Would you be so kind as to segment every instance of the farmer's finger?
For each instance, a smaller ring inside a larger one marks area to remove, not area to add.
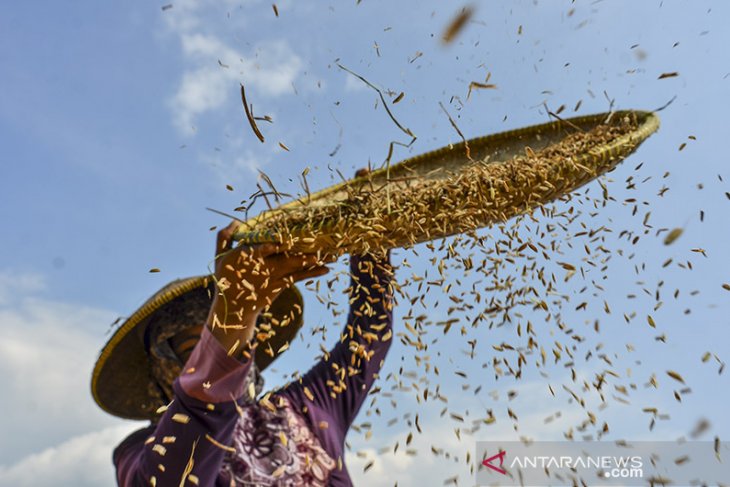
[[[323,276],[329,272],[329,268],[325,266],[318,266],[312,269],[291,274],[289,277],[292,283],[312,278]]]
[[[272,256],[267,259],[267,264],[271,269],[274,276],[283,276],[322,264],[315,254],[302,254],[290,256],[280,254]]]
[[[220,254],[233,247],[233,237],[236,231],[240,227],[241,223],[234,220],[226,227],[220,230],[217,235],[216,250],[216,254]]]

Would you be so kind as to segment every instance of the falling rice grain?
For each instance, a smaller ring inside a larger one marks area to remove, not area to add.
[[[676,241],[682,234],[684,230],[681,228],[675,228],[668,233],[664,240],[664,245],[670,245]]]
[[[664,79],[676,77],[680,74],[677,72],[665,72],[667,73],[662,73],[658,78],[659,80]]]
[[[482,83],[474,81],[472,81],[469,85],[467,97],[467,100],[469,100],[473,89],[497,89],[497,85],[495,84]]]
[[[669,371],[666,372],[668,376],[681,383],[684,384],[685,382],[681,375],[674,371],[669,370]]]
[[[442,36],[442,40],[444,44],[450,44],[463,29],[474,13],[474,8],[470,6],[463,8],[451,22],[447,26]]]

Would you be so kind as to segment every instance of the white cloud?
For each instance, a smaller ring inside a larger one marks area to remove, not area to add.
[[[65,485],[79,487],[94,487],[115,484],[114,470],[112,464],[111,455],[114,447],[139,425],[125,424],[74,437],[54,447],[46,449],[39,453],[30,455],[10,466],[0,466],[0,486],[27,486],[40,487]]]
[[[203,2],[196,0],[180,0],[173,3],[173,8],[166,11],[163,17],[165,23],[172,31],[179,32],[187,32],[197,28],[200,24],[200,19],[198,11]]]
[[[521,435],[530,436],[530,433],[539,433],[539,440],[559,440],[563,438],[563,431],[585,418],[585,412],[578,407],[565,409],[558,419],[545,425],[545,418],[553,413],[556,405],[548,402],[534,400],[545,388],[545,384],[536,380],[517,385],[511,384],[509,389],[518,392],[517,398],[523,398],[525,409],[520,409],[519,431],[515,431],[513,422],[507,418],[499,417],[496,423],[489,425],[482,424],[476,432],[469,431],[472,426],[470,419],[461,424],[433,412],[445,405],[433,403],[429,406],[419,406],[408,396],[398,398],[398,412],[411,411],[413,417],[418,410],[421,415],[420,425],[424,433],[418,434],[415,428],[409,428],[404,424],[385,429],[383,419],[373,420],[373,433],[369,441],[353,432],[348,438],[354,449],[345,456],[348,469],[355,485],[366,485],[376,487],[392,487],[397,480],[399,487],[430,485],[443,485],[446,480],[458,476],[459,485],[471,485],[475,477],[466,461],[467,454],[471,455],[473,465],[476,441],[518,441]],[[473,412],[484,411],[484,405],[474,396],[462,396],[454,408],[454,412],[468,410]],[[504,409],[505,403],[496,401],[490,405],[495,411]],[[414,433],[413,441],[406,447],[405,440],[409,431]],[[443,451],[438,456],[432,452],[432,447]],[[374,462],[367,472],[362,471],[370,461]],[[398,452],[393,453],[393,446],[399,442]],[[378,454],[379,449],[388,447],[389,451]],[[409,455],[406,450],[416,450],[416,455]],[[460,429],[460,438],[454,431]]]
[[[45,288],[45,281],[42,276],[35,274],[26,274],[10,272],[2,272],[0,275],[0,305],[4,305],[10,302],[15,295],[20,292],[24,293],[40,291]]]
[[[191,134],[195,131],[194,124],[196,116],[209,110],[217,108],[223,105],[227,98],[227,92],[232,90],[232,84],[224,72],[209,68],[202,68],[197,70],[184,73],[179,89],[171,101],[171,106],[174,113],[174,123],[177,128],[185,133]]]
[[[256,152],[250,149],[242,149],[235,141],[230,143],[230,151],[235,155],[229,156],[223,153],[204,154],[200,156],[202,161],[213,169],[216,176],[216,183],[218,186],[228,184],[236,186],[244,182],[250,182],[253,174],[257,179],[259,175],[258,171],[270,162],[276,146],[271,145]],[[240,155],[237,155],[240,151],[244,153]]]
[[[274,97],[294,92],[292,85],[302,70],[303,62],[285,40],[272,40],[255,44],[245,54],[220,39],[220,18],[210,16],[211,12],[219,13],[224,9],[241,7],[238,2],[217,3],[208,1],[190,1],[177,2],[164,18],[171,33],[179,38],[184,59],[185,67],[179,86],[169,103],[172,111],[174,125],[184,133],[190,134],[195,131],[194,124],[199,115],[224,107],[238,91],[238,83],[243,83],[255,97],[250,97],[249,103],[262,97]]]
[[[238,174],[242,174],[241,169],[245,169],[253,173],[257,173],[258,169],[265,164],[266,161],[263,161],[259,158],[255,157],[251,151],[246,151],[245,155],[241,156],[235,158],[231,172]]]
[[[473,476],[466,461],[467,453],[471,454],[473,464],[476,441],[483,440],[518,440],[510,422],[504,421],[489,426],[483,426],[474,436],[461,429],[461,440],[455,433],[455,427],[449,420],[436,418],[421,422],[423,434],[417,434],[413,427],[414,438],[410,445],[405,445],[406,431],[388,436],[375,433],[368,443],[360,439],[353,442],[357,453],[348,453],[347,458],[347,467],[355,485],[366,485],[376,487],[392,487],[396,481],[402,487],[429,485],[443,485],[446,479],[459,476],[459,485],[470,485]],[[545,429],[542,420],[548,413],[540,412],[520,420],[520,425]],[[384,446],[390,446],[390,451],[378,454],[377,450]],[[436,455],[432,452],[432,447],[440,450],[444,453]],[[364,468],[371,460],[374,464],[364,473]],[[399,441],[398,451],[393,454],[393,445]],[[414,455],[408,454],[408,450],[418,452]]]
[[[344,90],[349,93],[365,91],[369,89],[366,84],[352,74],[346,73],[345,83]]]
[[[195,61],[200,61],[204,62],[216,58],[227,64],[234,62],[240,57],[237,52],[223,43],[217,38],[199,33],[193,34],[181,34],[181,46],[185,55],[190,57]]]
[[[214,36],[199,34],[183,34],[181,40],[184,54],[190,59],[192,67],[184,72],[179,88],[170,103],[174,116],[174,123],[183,132],[192,133],[195,119],[200,114],[223,107],[234,93],[238,93],[238,84],[242,82],[248,88],[249,96],[252,91],[258,95],[272,97],[293,92],[292,84],[301,70],[303,63],[285,41],[272,41],[255,45],[250,56],[246,57],[223,43]]]
[[[10,286],[6,274],[0,273],[0,286],[6,299],[0,303],[0,374],[3,378],[2,411],[0,427],[4,437],[14,441],[0,441],[0,462],[13,462],[26,455],[76,435],[120,423],[101,411],[93,402],[89,389],[91,370],[104,340],[103,334],[114,315],[110,311],[46,300],[33,295],[42,289],[42,278],[31,275],[18,275]],[[83,330],[98,330],[91,333]]]
[[[284,41],[272,41],[254,46],[252,56],[247,58],[212,36],[196,35],[182,35],[183,52],[198,66],[185,72],[179,87],[170,104],[174,114],[174,123],[183,132],[192,133],[195,119],[198,115],[224,106],[233,93],[238,93],[238,84],[242,82],[248,89],[249,96],[252,91],[259,95],[273,97],[287,93],[293,93],[292,85],[303,65],[302,61]]]
[[[520,383],[508,382],[495,384],[486,404],[474,395],[462,393],[448,394],[456,399],[445,404],[440,402],[416,403],[412,394],[404,393],[392,398],[398,407],[390,416],[384,403],[379,401],[382,411],[381,416],[362,414],[355,422],[360,425],[364,422],[372,423],[372,436],[368,439],[362,434],[351,432],[347,439],[353,449],[345,455],[348,469],[355,485],[366,485],[374,487],[391,487],[397,482],[399,487],[414,487],[424,485],[444,485],[445,480],[458,476],[458,485],[473,485],[475,477],[466,461],[467,454],[471,455],[473,465],[477,441],[519,441],[523,438],[538,441],[563,441],[566,430],[573,429],[576,439],[601,429],[604,420],[611,425],[612,438],[649,439],[646,433],[647,418],[627,413],[628,406],[613,403],[603,411],[596,396],[584,392],[586,403],[585,408],[574,401],[568,402],[569,395],[559,391],[554,399],[550,394],[545,381],[537,379]],[[409,427],[403,419],[391,427],[386,426],[387,420],[394,416],[402,417],[405,412],[410,412],[411,421],[418,412],[422,433],[418,433],[415,427]],[[582,432],[577,427],[588,419],[587,411],[600,412],[598,423]],[[487,425],[477,420],[485,417],[485,408],[492,409],[497,419],[495,423]],[[448,414],[441,416],[440,411],[444,407],[465,417],[463,422],[454,421]],[[554,386],[573,381],[569,375],[559,375],[551,381]],[[576,381],[580,384],[593,373],[587,368]],[[677,431],[666,431],[663,437],[667,439],[676,438],[681,434]],[[520,418],[514,422],[506,413],[510,407]],[[413,432],[413,441],[406,447],[406,438],[409,432]],[[437,456],[432,451],[432,446],[444,452]],[[508,390],[514,393],[514,399],[506,398]],[[362,471],[370,462],[374,462],[367,472]],[[417,451],[416,455],[406,454],[408,449]],[[393,446],[399,442],[398,450],[394,455]],[[475,423],[481,427],[475,431],[471,430]],[[443,384],[442,390],[449,389],[449,384]],[[460,438],[454,431],[460,429]]]
[[[163,19],[167,27],[174,32],[184,33],[202,29],[206,27],[206,23],[216,19],[219,25],[221,18],[224,14],[229,21],[230,18],[229,14],[231,10],[253,5],[262,2],[259,0],[176,0],[173,4],[173,8],[164,11],[163,15]]]

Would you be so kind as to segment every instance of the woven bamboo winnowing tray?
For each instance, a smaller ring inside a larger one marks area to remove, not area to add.
[[[408,246],[489,226],[530,211],[569,193],[610,170],[630,154],[660,126],[656,114],[640,111],[619,111],[561,120],[474,139],[426,153],[309,195],[262,213],[242,224],[235,239],[247,243],[277,242],[297,251],[334,253],[359,252]]]

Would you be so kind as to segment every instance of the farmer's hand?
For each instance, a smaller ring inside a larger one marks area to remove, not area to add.
[[[234,353],[243,348],[253,337],[258,315],[268,307],[284,289],[291,286],[297,281],[320,276],[328,272],[327,267],[312,254],[290,253],[283,252],[276,244],[245,245],[233,246],[233,236],[241,223],[234,222],[218,233],[216,249],[216,267],[215,274],[217,289],[208,319],[208,327],[228,351],[234,348]]]

